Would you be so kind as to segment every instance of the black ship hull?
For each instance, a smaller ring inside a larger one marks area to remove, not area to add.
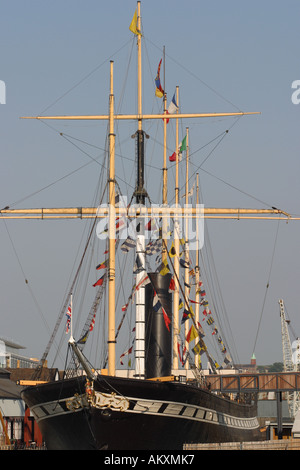
[[[94,383],[94,389],[86,389],[86,377],[81,377],[25,388],[22,393],[23,398],[33,413],[38,423],[48,450],[182,450],[185,443],[205,443],[209,442],[250,441],[263,439],[256,416],[256,405],[241,404],[216,395],[209,391],[195,386],[182,383],[130,379],[106,376],[100,376]]]

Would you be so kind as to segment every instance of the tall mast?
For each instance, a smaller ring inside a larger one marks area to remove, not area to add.
[[[167,119],[164,119],[163,122],[164,137],[163,152],[163,179],[162,200],[163,207],[167,207],[168,200],[167,199],[167,190],[168,192],[167,183]],[[163,239],[162,248],[162,261],[167,262],[167,234],[168,228],[167,219],[163,218],[162,223],[162,241]],[[163,98],[164,108],[164,115],[166,115],[166,111],[167,97],[165,91],[165,46],[163,49],[164,79],[164,94]]]
[[[195,320],[197,325],[198,325],[199,319],[199,301],[200,297],[199,292],[200,270],[199,263],[200,259],[199,248],[199,231],[198,220],[196,220],[196,255],[195,278],[196,283],[195,302]],[[199,173],[197,173],[196,176],[196,207],[198,207],[199,203]],[[199,360],[200,356],[199,355],[195,355],[195,360],[196,366],[199,366]],[[199,340],[199,337],[195,339],[195,344],[197,344]]]
[[[49,120],[109,120],[109,145],[110,159],[109,182],[109,252],[110,256],[108,276],[109,284],[109,309],[108,332],[108,371],[110,375],[115,375],[115,217],[120,209],[115,207],[115,144],[114,121],[137,120],[138,128],[136,135],[137,149],[137,185],[135,195],[137,204],[144,205],[147,194],[144,187],[144,132],[142,128],[142,119],[162,119],[162,114],[142,114],[142,64],[141,41],[141,24],[140,1],[137,1],[137,29],[140,34],[136,34],[138,55],[138,109],[136,114],[127,115],[114,114],[113,71],[113,61],[111,64],[109,113],[102,115],[44,116],[22,117],[26,119]],[[0,210],[1,218],[59,219],[57,218],[80,219],[85,218],[106,217],[108,213],[102,213],[98,207],[86,208],[31,209],[18,209],[12,210],[7,207]],[[145,375],[145,288],[141,286],[136,295],[136,376],[141,377]],[[270,210],[206,209],[203,217],[218,218],[252,218],[249,214],[257,214],[257,218],[261,218],[264,213],[267,219],[272,214],[283,214],[289,217],[289,220],[296,219],[279,210]],[[175,193],[177,206],[179,201],[178,172],[178,119],[252,115],[261,113],[253,112],[239,112],[233,113],[229,112],[215,113],[189,113],[181,114],[177,111],[175,115],[168,115],[168,119],[176,119],[176,184]],[[141,264],[145,269],[145,249],[144,222],[143,213],[139,219],[141,231],[137,235],[137,253],[140,257]],[[167,170],[165,149],[164,158],[164,178],[165,182],[163,196],[164,204],[167,204],[167,186],[166,182]],[[178,260],[179,250],[179,233],[175,239],[176,260],[175,265]],[[145,208],[144,215],[149,216],[153,215],[152,208]],[[137,273],[137,283],[141,281],[145,271]],[[179,206],[176,212],[176,218],[182,216]],[[175,312],[178,305],[178,285],[177,288]],[[174,336],[176,336],[176,320],[178,329],[178,318],[175,317],[175,327]],[[166,140],[166,119],[164,119],[164,134]],[[174,341],[174,349],[177,357],[177,345]],[[163,108],[166,113],[166,100]],[[169,213],[169,209],[164,206],[165,210]],[[178,86],[177,88],[177,104],[178,102]]]
[[[178,369],[178,345],[179,323],[179,256],[179,252],[180,248],[179,243],[180,236],[179,231],[179,226],[180,228],[178,217],[179,216],[175,215],[174,222],[174,246],[175,250],[174,265],[174,270],[175,274],[174,279],[175,283],[175,287],[173,299],[173,369]],[[176,119],[176,140],[175,144],[176,154],[176,167],[175,190],[175,204],[177,208],[179,204],[179,173],[178,150],[178,119]],[[178,114],[179,108],[179,88],[177,85],[176,90],[176,99],[177,107],[176,114]]]
[[[164,122],[164,143],[163,164],[163,196],[162,201],[165,206],[167,203],[167,119],[164,119],[163,124]],[[167,96],[165,90],[165,46],[163,49],[163,53],[164,75],[164,94],[163,98],[164,108],[164,114],[166,114],[167,108],[166,109],[167,101]]]
[[[189,130],[187,127],[186,132],[186,183],[185,192],[186,190],[185,197],[185,207],[189,206],[188,205],[188,197],[189,187],[188,183],[189,167]],[[185,262],[187,267],[189,264],[189,241],[188,226],[189,220],[186,216],[185,221]],[[185,282],[185,307],[186,311],[189,311],[189,305],[188,301],[189,297],[189,269],[185,268],[184,272],[185,276],[184,280]],[[188,319],[185,323],[185,337],[187,337],[189,329],[189,323]],[[189,365],[189,359],[187,359],[185,363],[185,368],[188,369]],[[185,346],[188,351],[188,343]]]
[[[139,117],[138,122],[138,129],[142,131],[142,117],[141,119],[142,113],[142,61],[141,40],[141,34],[138,34],[137,37],[138,60],[138,113]],[[138,1],[137,4],[137,28],[141,33],[141,18],[140,1]]]
[[[141,34],[137,34],[137,41],[138,65],[138,129],[136,134],[137,144],[137,174],[136,203],[144,206],[146,192],[144,188],[144,132],[142,128],[142,64],[141,41]],[[136,378],[145,378],[145,287],[141,286],[136,293],[136,337],[135,360],[135,374]],[[139,222],[136,237],[136,254],[139,265],[143,269],[136,273],[136,285],[140,283],[145,275],[145,239],[144,230],[145,222],[144,218],[140,218],[137,222]],[[137,1],[137,29],[141,32],[141,24],[140,1]]]
[[[113,60],[110,63],[110,86],[109,109],[109,152],[110,156],[109,177],[109,259],[108,282],[108,288],[109,292],[108,301],[109,312],[108,319],[108,371],[109,375],[115,375],[115,296],[115,215],[116,217],[115,208],[115,145],[114,122],[114,101],[113,78]]]

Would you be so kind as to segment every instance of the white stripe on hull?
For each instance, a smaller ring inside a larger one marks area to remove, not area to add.
[[[113,395],[110,401],[106,399],[108,394],[102,394],[99,392],[95,392],[95,398],[93,407],[99,409],[110,409],[118,413],[152,415],[169,418],[184,419],[224,426],[241,430],[254,430],[259,428],[259,424],[256,417],[248,418],[235,417],[228,414],[211,409],[199,406],[176,402],[141,399],[130,397],[125,398],[119,395]],[[38,422],[49,418],[53,418],[64,414],[66,415],[81,411],[85,408],[91,406],[87,399],[86,394],[82,394],[60,400],[48,402],[31,407],[31,410]],[[124,406],[124,400],[128,401],[128,407]],[[107,403],[103,404],[103,395],[104,395]],[[122,406],[118,408],[118,403],[122,403]]]

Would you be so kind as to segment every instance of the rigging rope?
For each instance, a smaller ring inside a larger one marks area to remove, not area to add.
[[[41,115],[44,113],[62,99],[86,80],[109,61],[131,42],[131,39],[128,41],[109,57],[93,69],[74,85],[68,90],[59,97],[53,102],[44,109],[40,114]]]
[[[259,320],[257,331],[255,338],[253,349],[253,354],[255,351],[255,349],[257,342],[259,332],[263,314],[267,295],[270,283],[271,274],[272,270],[275,253],[280,223],[280,217],[277,223],[277,228],[276,233],[273,250],[272,254],[271,261],[268,278],[265,291],[262,308]]]
[[[22,265],[14,243],[11,235],[8,229],[5,219],[1,218],[5,226],[13,251],[15,255],[21,271],[24,278],[25,283],[27,286],[34,303],[35,304],[38,311],[41,316],[44,323],[49,332],[50,330],[49,325],[48,325],[45,317],[32,290],[28,279],[25,273],[24,269]]]

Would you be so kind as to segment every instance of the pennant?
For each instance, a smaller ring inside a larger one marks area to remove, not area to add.
[[[96,314],[94,313],[91,323],[89,327],[89,330],[90,332],[93,331],[95,323],[95,320]]]
[[[183,365],[183,360],[181,356],[181,346],[178,341],[177,346],[179,359],[182,365]]]
[[[214,322],[214,321],[212,317],[210,317],[207,319],[207,323],[210,327]]]
[[[71,303],[70,303],[67,310],[66,315],[67,319],[66,326],[66,334],[70,331],[71,323],[72,311],[71,307]]]
[[[187,136],[185,136],[181,142],[179,146],[179,153],[183,153],[181,152],[186,151],[187,148],[186,143]]]
[[[135,274],[137,274],[141,272],[145,269],[143,266],[141,258],[139,254],[137,254],[136,259],[136,260],[133,272]]]
[[[187,360],[189,356],[188,352],[186,347],[184,347],[182,355],[182,366],[184,367]]]
[[[161,302],[159,301],[157,293],[154,290],[153,306],[153,310],[157,313],[160,309],[162,306]]]
[[[186,135],[179,145],[178,150],[178,161],[181,161],[182,157],[182,152],[186,150]],[[175,152],[169,157],[169,161],[171,162],[175,162],[176,160],[176,152]]]
[[[209,314],[210,316],[211,312],[209,309],[210,308],[205,308],[207,309],[203,310],[203,314],[205,317]],[[205,320],[204,318],[203,320]]]
[[[201,302],[194,301],[196,300],[189,299],[190,302],[194,304],[197,304],[202,305],[203,304],[202,300]]]
[[[137,290],[139,290],[139,288],[144,286],[151,282],[147,274],[146,273],[144,277],[135,288],[135,292]]]
[[[190,318],[190,312],[188,310],[184,309],[183,315],[181,320],[181,324],[182,324]]]
[[[172,99],[172,100],[169,105],[168,109],[166,110],[166,114],[173,114],[179,109],[176,103],[175,92]],[[167,125],[169,122],[169,118],[166,119]]]
[[[136,246],[136,241],[129,236],[128,236],[126,240],[122,243],[121,248],[121,249],[124,253],[128,253],[130,250]]]
[[[93,287],[100,286],[104,285],[103,284],[104,279],[105,275],[104,275],[99,279],[98,280],[94,285],[93,283]]]
[[[176,253],[174,243],[173,241],[170,249],[169,252],[170,259],[171,258],[175,257]]]
[[[141,33],[137,28],[137,11],[136,9],[131,23],[129,27],[129,30],[135,34],[136,35],[141,35]]]
[[[222,364],[221,368],[224,368],[225,367],[232,362],[231,356],[228,353],[224,358],[223,364]]]
[[[122,366],[123,364],[122,359],[127,355],[131,354],[133,349],[133,346],[132,346],[120,356],[120,362]]]
[[[116,234],[118,235],[120,231],[124,229],[126,226],[126,222],[124,217],[120,217],[116,218],[116,225],[115,230],[116,228]]]
[[[159,273],[164,276],[165,275],[170,271],[169,267],[167,263],[167,258],[166,260],[162,262],[159,268]]]
[[[165,323],[165,324],[169,332],[170,332],[170,330],[169,326],[171,322],[171,321],[168,316],[164,308],[162,307],[161,306],[163,315]]]
[[[189,268],[189,262],[182,259],[180,259],[180,263],[181,267],[185,268]]]
[[[155,80],[156,89],[155,94],[157,97],[162,98],[164,95],[164,91],[161,86],[160,77],[160,71],[162,60],[163,59],[161,59],[158,66],[157,74]]]
[[[200,323],[198,322],[197,321],[198,334],[200,338],[206,337],[205,336],[205,334],[203,329]]]
[[[169,326],[171,322],[171,321],[168,316],[160,301],[156,292],[154,290],[153,306],[153,310],[157,313],[161,308],[163,315],[163,319],[164,317],[165,324],[169,332],[170,330]]]
[[[198,333],[195,327],[193,326],[195,325],[192,325],[186,337],[186,341],[189,343],[198,337]]]
[[[174,114],[179,108],[176,102],[175,93],[174,94],[172,100],[168,108],[167,112],[170,114]]]
[[[201,346],[200,343],[197,343],[192,349],[193,353],[196,355],[202,355],[206,350],[207,349],[206,346]]]
[[[175,282],[173,277],[172,277],[170,282],[168,291],[169,293],[173,291],[175,291]]]
[[[108,264],[108,259],[106,260],[102,263],[96,266],[96,270],[107,268]]]
[[[150,221],[145,225],[145,230],[150,231],[153,229],[151,227],[152,223],[152,219],[148,220]]]
[[[196,270],[192,269],[189,271],[189,275],[194,278],[195,276],[195,271]]]
[[[151,241],[147,244],[146,249],[146,254],[150,256],[154,254],[154,253],[158,253],[161,251],[162,245],[162,239],[158,239],[153,242]]]
[[[82,344],[83,346],[86,342],[88,337],[88,332],[89,334],[88,330],[77,342],[77,344]]]
[[[184,305],[182,299],[179,299],[179,311],[182,307],[183,308]]]
[[[192,187],[188,193],[187,196],[190,197],[194,196],[193,195],[195,185],[195,181]],[[183,198],[187,195],[186,194],[185,193],[183,196],[180,197]]]

